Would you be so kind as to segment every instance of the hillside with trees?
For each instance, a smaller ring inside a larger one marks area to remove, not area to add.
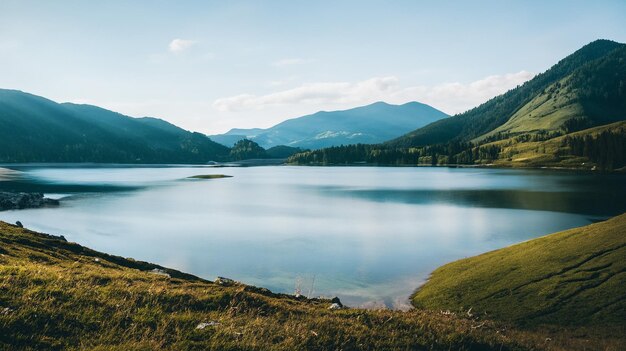
[[[347,164],[362,163],[384,165],[464,165],[497,164],[501,166],[547,166],[540,163],[516,162],[510,146],[517,144],[519,149],[577,132],[587,130],[592,134],[594,127],[606,125],[626,119],[626,45],[604,40],[600,40],[589,44],[561,61],[550,69],[522,85],[475,108],[459,115],[438,121],[399,138],[378,145],[349,145],[299,153],[290,158],[289,162],[296,164]],[[560,156],[581,156],[577,164],[567,164],[566,167],[613,169],[623,167],[620,153],[598,148],[611,147],[621,147],[623,130],[612,128],[611,135],[588,137],[587,143],[593,145],[596,155],[603,154],[602,159],[590,152],[579,151],[577,139],[568,139],[551,151],[557,162],[551,162],[550,166],[560,166]]]
[[[15,90],[0,90],[0,162],[88,162],[111,163],[205,163],[209,161],[222,161],[228,158],[229,148],[214,142],[204,135],[187,131],[161,120],[153,118],[133,118],[94,106],[70,104],[60,104],[44,98]]]

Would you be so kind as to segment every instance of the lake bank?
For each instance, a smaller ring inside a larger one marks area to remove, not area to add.
[[[72,243],[0,222],[0,239],[3,243],[0,253],[0,284],[7,288],[0,290],[0,348],[23,349],[68,349],[101,347],[123,349],[213,349],[228,350],[253,348],[282,350],[305,349],[369,349],[418,348],[470,350],[479,347],[486,350],[523,350],[530,349],[497,333],[495,328],[473,331],[471,321],[420,311],[405,313],[389,311],[369,311],[345,309],[331,309],[332,300],[306,299],[274,294],[266,290],[235,283],[225,285],[206,281],[155,265],[100,253]]]
[[[473,310],[450,311],[413,309],[407,312],[384,310],[369,310],[335,307],[339,300],[305,298],[287,294],[280,294],[221,278],[212,282],[175,270],[153,264],[101,253],[53,235],[39,233],[0,222],[0,285],[5,286],[0,292],[0,346],[15,349],[73,349],[77,348],[154,349],[267,349],[282,350],[305,349],[337,349],[374,350],[383,349],[484,350],[618,350],[626,343],[622,335],[610,333],[615,329],[600,330],[583,327],[569,329],[557,324],[537,330],[513,328],[505,323],[495,322]]]

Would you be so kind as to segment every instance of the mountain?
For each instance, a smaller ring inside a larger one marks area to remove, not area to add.
[[[520,86],[492,99],[477,107],[461,114],[435,122],[388,142],[389,147],[413,147],[448,142],[454,140],[468,141],[478,138],[478,140],[500,133],[518,133],[541,130],[559,130],[569,119],[583,119],[588,127],[612,122],[626,117],[626,74],[625,65],[626,45],[608,40],[597,40],[587,45],[560,61],[550,69]]]
[[[252,139],[265,130],[260,128],[245,129],[233,128],[224,134],[212,135],[209,136],[212,140],[226,146],[231,147],[239,141],[245,139],[251,140]]]
[[[601,125],[621,120],[626,119],[626,45],[621,45],[616,49],[604,56],[583,65],[564,78],[550,85],[514,113],[507,122],[478,138],[479,140],[496,136],[509,136],[540,131],[556,131],[563,130],[567,132],[575,131],[583,128]]]
[[[285,146],[286,145],[278,145],[280,146],[275,146],[268,149],[266,151],[267,156],[270,158],[285,159],[293,155],[303,151],[301,148]]]
[[[626,235],[626,213],[606,221],[553,234],[487,253],[447,264],[434,271],[428,281],[411,297],[415,307],[436,310],[449,310],[472,309],[471,313],[526,326],[536,326],[544,324],[556,324],[569,326],[594,325],[604,329],[625,327],[626,295]]]
[[[203,134],[189,132],[162,120],[154,118],[133,118],[91,105],[81,105],[66,103],[60,104],[44,98],[19,91],[0,89],[0,162],[102,162],[125,163],[205,163],[212,160],[223,160],[228,157],[229,149],[212,141]]]
[[[266,150],[253,141],[246,139],[242,139],[233,146],[230,151],[230,158],[235,161],[253,159],[261,159],[268,158]]]
[[[285,159],[299,152],[303,151],[302,149],[281,145],[272,147],[266,150],[255,142],[248,139],[242,139],[237,141],[230,150],[229,159],[232,161],[277,159]]]
[[[322,111],[314,114],[287,120],[267,129],[234,129],[224,134],[209,136],[215,141],[231,146],[237,141],[245,138],[256,142],[265,148],[281,145],[311,149],[347,144],[355,144],[359,143],[368,144],[379,143],[401,135],[415,129],[449,116],[444,113],[427,105],[416,102],[412,102],[401,105],[393,105],[382,102],[347,110],[326,112]]]
[[[598,40],[587,45],[559,62],[548,70],[520,86],[492,99],[481,105],[464,113],[437,121],[400,137],[378,145],[352,145],[305,152],[292,156],[287,162],[298,164],[340,164],[361,163],[395,165],[407,165],[494,164],[500,166],[529,167],[558,166],[592,169],[615,169],[624,167],[624,151],[626,137],[620,124],[599,134],[594,128],[626,120],[626,45],[606,40]],[[582,132],[571,138],[560,138],[577,132]]]

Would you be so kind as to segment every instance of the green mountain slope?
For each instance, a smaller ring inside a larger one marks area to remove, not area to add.
[[[486,321],[480,329],[473,328],[477,321],[419,310],[406,312],[382,310],[330,309],[331,300],[298,298],[222,279],[215,283],[156,265],[97,252],[57,237],[38,233],[0,222],[0,349],[7,350],[412,350],[536,350],[543,340],[541,336],[530,333],[502,332],[502,326]]]
[[[554,324],[575,326],[594,325],[606,328],[626,328],[626,232],[626,213],[607,221],[550,235],[474,257],[461,260],[443,266],[434,271],[427,283],[418,290],[412,298],[413,304],[420,308],[452,310],[471,310],[476,314],[487,314],[490,318],[515,322],[520,325],[533,326],[541,324]]]
[[[281,145],[310,149],[314,149],[345,144],[363,143],[368,144],[379,143],[401,135],[415,129],[448,116],[444,113],[430,106],[416,102],[412,102],[401,105],[393,105],[382,102],[377,103],[342,111],[321,111],[314,114],[287,120],[267,129],[234,129],[223,135],[210,136],[215,140],[231,146],[238,140],[246,138],[254,141],[265,148]]]
[[[535,140],[527,138],[527,134],[486,144],[481,148],[497,148],[499,157],[487,161],[497,166],[514,167],[557,167],[588,169],[623,169],[626,165],[626,120],[567,134],[546,140]]]
[[[551,85],[512,115],[507,122],[490,132],[476,139],[478,141],[500,134],[509,135],[542,131],[563,131],[568,132],[587,127],[604,124],[626,119],[626,46],[622,46],[603,57],[586,64],[576,70],[570,75]]]
[[[615,117],[614,114],[626,112],[624,103],[613,106],[611,116],[600,117],[605,109],[603,105],[603,99],[595,99],[614,89],[613,83],[618,82],[617,92],[619,96],[624,96],[624,90],[619,91],[619,83],[624,80],[623,70],[624,44],[606,40],[597,40],[585,46],[559,62],[547,71],[538,75],[522,85],[488,101],[481,105],[464,113],[438,121],[386,143],[391,147],[413,147],[448,142],[453,140],[468,141],[479,137],[494,130],[503,125],[528,104],[537,105],[542,99],[534,101],[539,96],[543,94],[550,94],[550,89],[556,84],[569,77],[568,81],[573,89],[581,89],[581,97],[587,99],[585,112],[591,119],[599,117],[601,118],[593,126]],[[588,77],[597,69],[606,73],[612,69],[619,69],[618,79],[610,82],[605,82],[599,77]],[[619,51],[607,62],[593,62],[604,57],[619,49]],[[584,86],[587,82],[593,84],[594,92],[586,91]],[[611,95],[610,103],[614,103],[616,95]],[[565,101],[552,105],[560,108]],[[571,117],[578,117],[578,113],[573,113]],[[539,110],[535,116],[539,115]]]
[[[211,160],[221,160],[228,156],[229,149],[212,141],[202,134],[188,132],[164,121],[152,118],[132,118],[94,106],[69,104],[59,104],[41,97],[13,90],[1,90],[0,91],[0,162],[106,162],[129,163],[205,163]]]

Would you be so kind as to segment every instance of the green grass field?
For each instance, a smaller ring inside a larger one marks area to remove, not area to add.
[[[412,298],[413,304],[420,308],[460,311],[472,309],[471,313],[488,316],[492,319],[507,321],[526,328],[541,328],[547,325],[554,325],[576,327],[582,326],[612,331],[623,337],[626,325],[626,213],[607,221],[550,235],[477,256],[450,263],[435,270],[427,283],[418,290]]]
[[[576,89],[568,85],[569,77],[549,86],[543,93],[539,94],[513,114],[507,122],[492,131],[472,140],[477,143],[487,137],[501,133],[509,133],[513,134],[530,133],[541,131],[558,131],[567,120],[574,118],[579,118],[587,116],[581,103]]]

